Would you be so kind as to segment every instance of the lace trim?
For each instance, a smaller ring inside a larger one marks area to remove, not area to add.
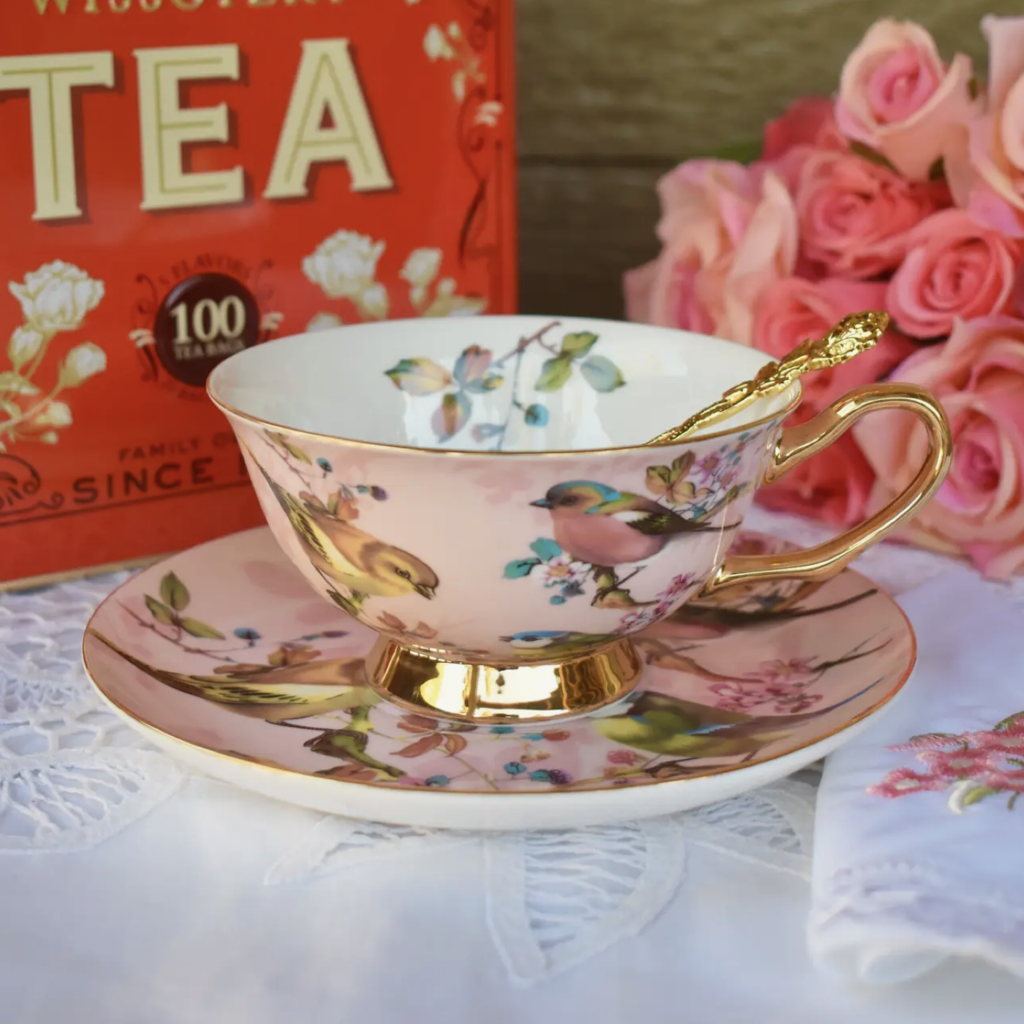
[[[629,936],[635,935],[664,910],[684,879],[688,842],[766,867],[808,878],[815,790],[807,781],[787,780],[715,805],[659,819],[582,829],[494,835],[401,827],[324,817],[269,869],[264,882],[269,885],[309,882],[364,863],[418,855],[424,850],[471,842],[483,847],[486,867],[485,893],[489,930],[512,979],[526,985],[565,971]]]
[[[176,791],[184,776],[175,762],[153,751],[94,695],[81,663],[81,641],[84,625],[98,602],[128,574],[70,582],[52,588],[5,595],[0,602],[0,852],[75,851],[90,847],[126,828]]]

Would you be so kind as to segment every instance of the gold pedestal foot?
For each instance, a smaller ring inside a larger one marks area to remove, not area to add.
[[[614,702],[632,690],[640,675],[643,663],[632,642],[623,639],[579,657],[554,664],[527,664],[488,666],[446,660],[438,656],[438,652],[406,647],[381,635],[365,662],[371,684],[385,699],[417,711],[462,720],[497,719],[549,719],[582,714]]]

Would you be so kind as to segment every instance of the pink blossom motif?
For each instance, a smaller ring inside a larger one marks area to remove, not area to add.
[[[641,759],[639,755],[633,751],[625,749],[617,749],[608,752],[606,756],[607,761],[612,764],[631,766]]]
[[[795,658],[788,661],[775,660],[763,663],[755,673],[749,674],[749,678],[769,684],[785,683],[791,686],[802,687],[816,681],[820,676],[820,670],[813,666],[810,659],[803,659]]]
[[[990,771],[997,767],[999,759],[991,751],[968,748],[962,749],[951,751],[925,751],[919,754],[917,759],[929,767],[934,776],[946,779],[961,779]]]
[[[965,734],[965,741],[984,750],[1004,754],[1016,755],[1024,759],[1024,726],[1015,726],[1002,731],[994,730]]]
[[[1011,771],[995,772],[985,777],[984,784],[991,788],[1015,794],[1024,791],[1024,768],[1019,768]]]
[[[757,708],[764,709],[764,705],[771,704],[770,711],[780,714],[795,714],[811,708],[822,699],[823,694],[807,692],[808,687],[822,677],[821,669],[814,667],[808,659],[792,659],[787,662],[779,660],[764,663],[744,679],[712,684],[710,689],[718,698],[716,706],[727,710],[746,711]]]
[[[900,768],[889,772],[883,781],[868,787],[866,792],[870,795],[888,798],[895,798],[922,791],[942,790],[948,787],[945,779],[919,774],[908,768]]]
[[[720,456],[715,453],[710,453],[702,459],[698,461],[695,467],[702,480],[703,483],[707,483],[714,475],[721,462]]]
[[[1024,791],[1024,712],[1008,716],[990,730],[967,732],[960,734],[932,733],[915,736],[905,743],[889,747],[895,751],[917,751],[916,759],[929,769],[923,774],[906,767],[891,770],[882,781],[866,788],[869,795],[893,798],[925,790],[949,792],[947,806],[952,813],[963,814],[973,805],[1000,794],[1007,796],[1007,809],[1013,809],[1019,794]]]
[[[617,633],[624,634],[636,632],[659,621],[672,612],[686,594],[697,587],[700,582],[694,574],[687,573],[675,576],[666,588],[657,595],[653,604],[630,611],[620,621]]]

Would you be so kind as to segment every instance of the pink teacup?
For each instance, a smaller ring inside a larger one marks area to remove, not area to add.
[[[757,350],[686,332],[601,320],[487,316],[396,321],[344,327],[282,339],[237,353],[214,369],[207,388],[235,430],[268,523],[285,552],[318,592],[381,635],[368,666],[370,679],[388,698],[456,717],[554,717],[607,704],[633,686],[642,666],[629,638],[691,600],[739,583],[751,585],[781,577],[825,578],[918,511],[942,482],[949,462],[949,427],[935,399],[912,386],[874,385],[849,393],[807,424],[785,430],[782,423],[800,401],[799,383],[686,440],[652,448],[645,442],[755,375],[768,358]],[[730,543],[759,487],[834,440],[866,412],[897,407],[917,413],[927,425],[932,447],[917,480],[890,507],[832,542],[795,553],[727,556]]]

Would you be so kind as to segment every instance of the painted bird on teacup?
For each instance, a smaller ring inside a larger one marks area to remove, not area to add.
[[[643,604],[635,599],[624,585],[640,568],[624,577],[617,570],[623,566],[637,566],[656,556],[675,539],[699,533],[736,529],[739,524],[708,525],[703,522],[735,500],[744,488],[734,485],[712,504],[703,509],[700,518],[685,515],[654,500],[595,481],[576,480],[560,483],[550,488],[544,496],[530,504],[549,511],[555,543],[570,566],[577,566],[577,579],[561,592],[566,597],[582,592],[580,576],[591,575],[598,591],[591,604],[598,607],[627,608]]]
[[[364,604],[369,597],[389,598],[415,594],[431,600],[439,584],[437,573],[419,557],[380,539],[354,525],[359,510],[355,498],[327,504],[309,492],[303,491],[297,496],[289,492],[268,473],[249,449],[249,457],[258,469],[284,512],[300,546],[314,569],[328,585],[328,593],[334,602],[357,618],[362,618]],[[338,590],[339,584],[347,593]]]
[[[522,631],[499,639],[515,648],[518,656],[536,662],[556,662],[569,655],[620,639],[617,634],[595,634],[573,631],[547,631]]]
[[[558,482],[530,504],[549,511],[554,539],[538,538],[531,546],[533,556],[507,563],[504,576],[512,578],[535,574],[544,579],[544,587],[558,589],[549,602],[557,605],[584,594],[592,581],[595,592],[591,602],[594,607],[628,609],[660,603],[665,594],[646,601],[637,600],[624,585],[669,544],[693,534],[736,529],[739,524],[712,524],[708,521],[750,489],[746,452],[757,454],[762,431],[746,431],[707,451],[687,450],[668,465],[647,466],[644,484],[651,497],[625,490],[599,480],[581,479]],[[635,567],[623,575],[621,567]]]

